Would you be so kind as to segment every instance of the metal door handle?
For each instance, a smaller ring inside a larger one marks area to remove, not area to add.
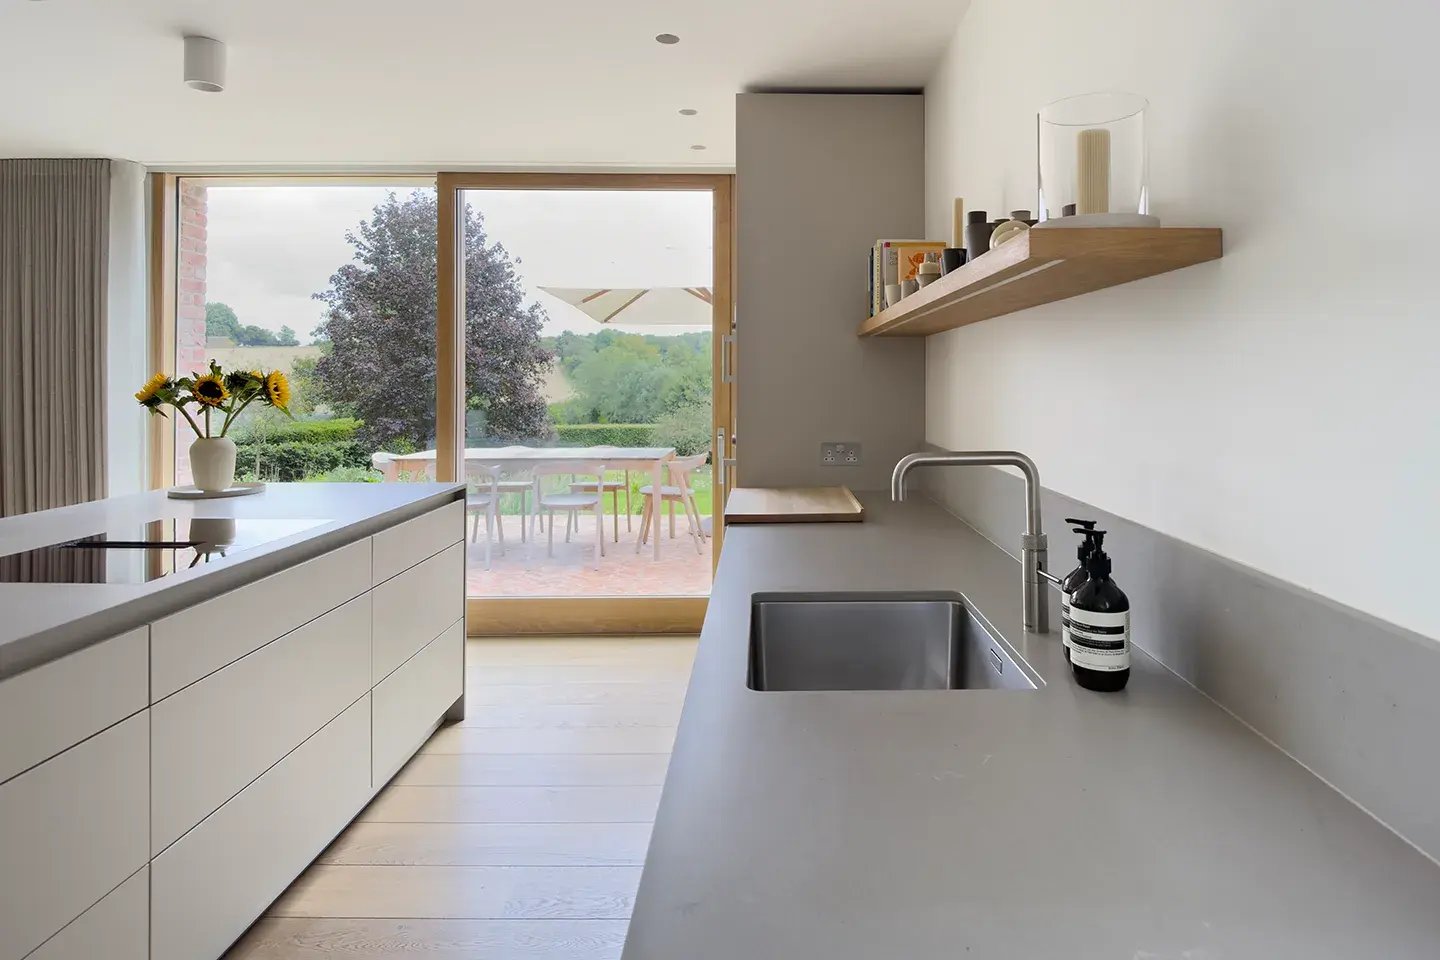
[[[731,384],[735,382],[732,366],[732,352],[735,342],[735,334],[726,334],[721,337],[720,347],[721,351],[721,382],[725,384]]]

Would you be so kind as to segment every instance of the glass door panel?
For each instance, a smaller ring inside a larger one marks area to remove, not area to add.
[[[587,189],[486,189],[461,190],[464,341],[464,473],[471,490],[468,584],[470,597],[704,597],[710,592],[715,506],[711,450],[713,442],[714,196],[710,190]]]
[[[213,360],[224,369],[282,373],[290,385],[290,414],[256,403],[236,417],[227,434],[237,442],[237,480],[374,482],[432,478],[435,464],[414,456],[436,447],[436,194],[432,183],[386,185],[193,177],[178,180],[174,375],[204,374]],[[191,481],[188,448],[196,434],[184,417],[176,417],[173,476],[181,485]],[[204,430],[204,414],[194,407],[196,423]],[[220,430],[220,418],[212,414],[210,432]]]

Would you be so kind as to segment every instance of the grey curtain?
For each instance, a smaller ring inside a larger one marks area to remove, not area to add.
[[[110,174],[109,159],[17,159],[0,161],[0,517],[98,499],[105,495],[105,347]]]

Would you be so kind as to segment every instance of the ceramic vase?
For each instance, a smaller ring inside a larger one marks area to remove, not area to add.
[[[218,492],[228,489],[233,485],[236,465],[236,447],[234,441],[227,437],[197,438],[189,448],[191,469],[194,485],[204,492]]]

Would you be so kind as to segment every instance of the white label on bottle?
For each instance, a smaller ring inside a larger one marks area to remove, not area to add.
[[[1069,634],[1072,664],[1095,671],[1114,672],[1128,669],[1130,665],[1130,612],[1104,613],[1086,610],[1072,605],[1070,609],[1070,625]]]
[[[1071,599],[1073,591],[1062,591],[1062,602],[1061,607],[1062,615],[1061,619],[1062,633],[1062,646],[1065,648],[1071,648],[1070,627]]]

